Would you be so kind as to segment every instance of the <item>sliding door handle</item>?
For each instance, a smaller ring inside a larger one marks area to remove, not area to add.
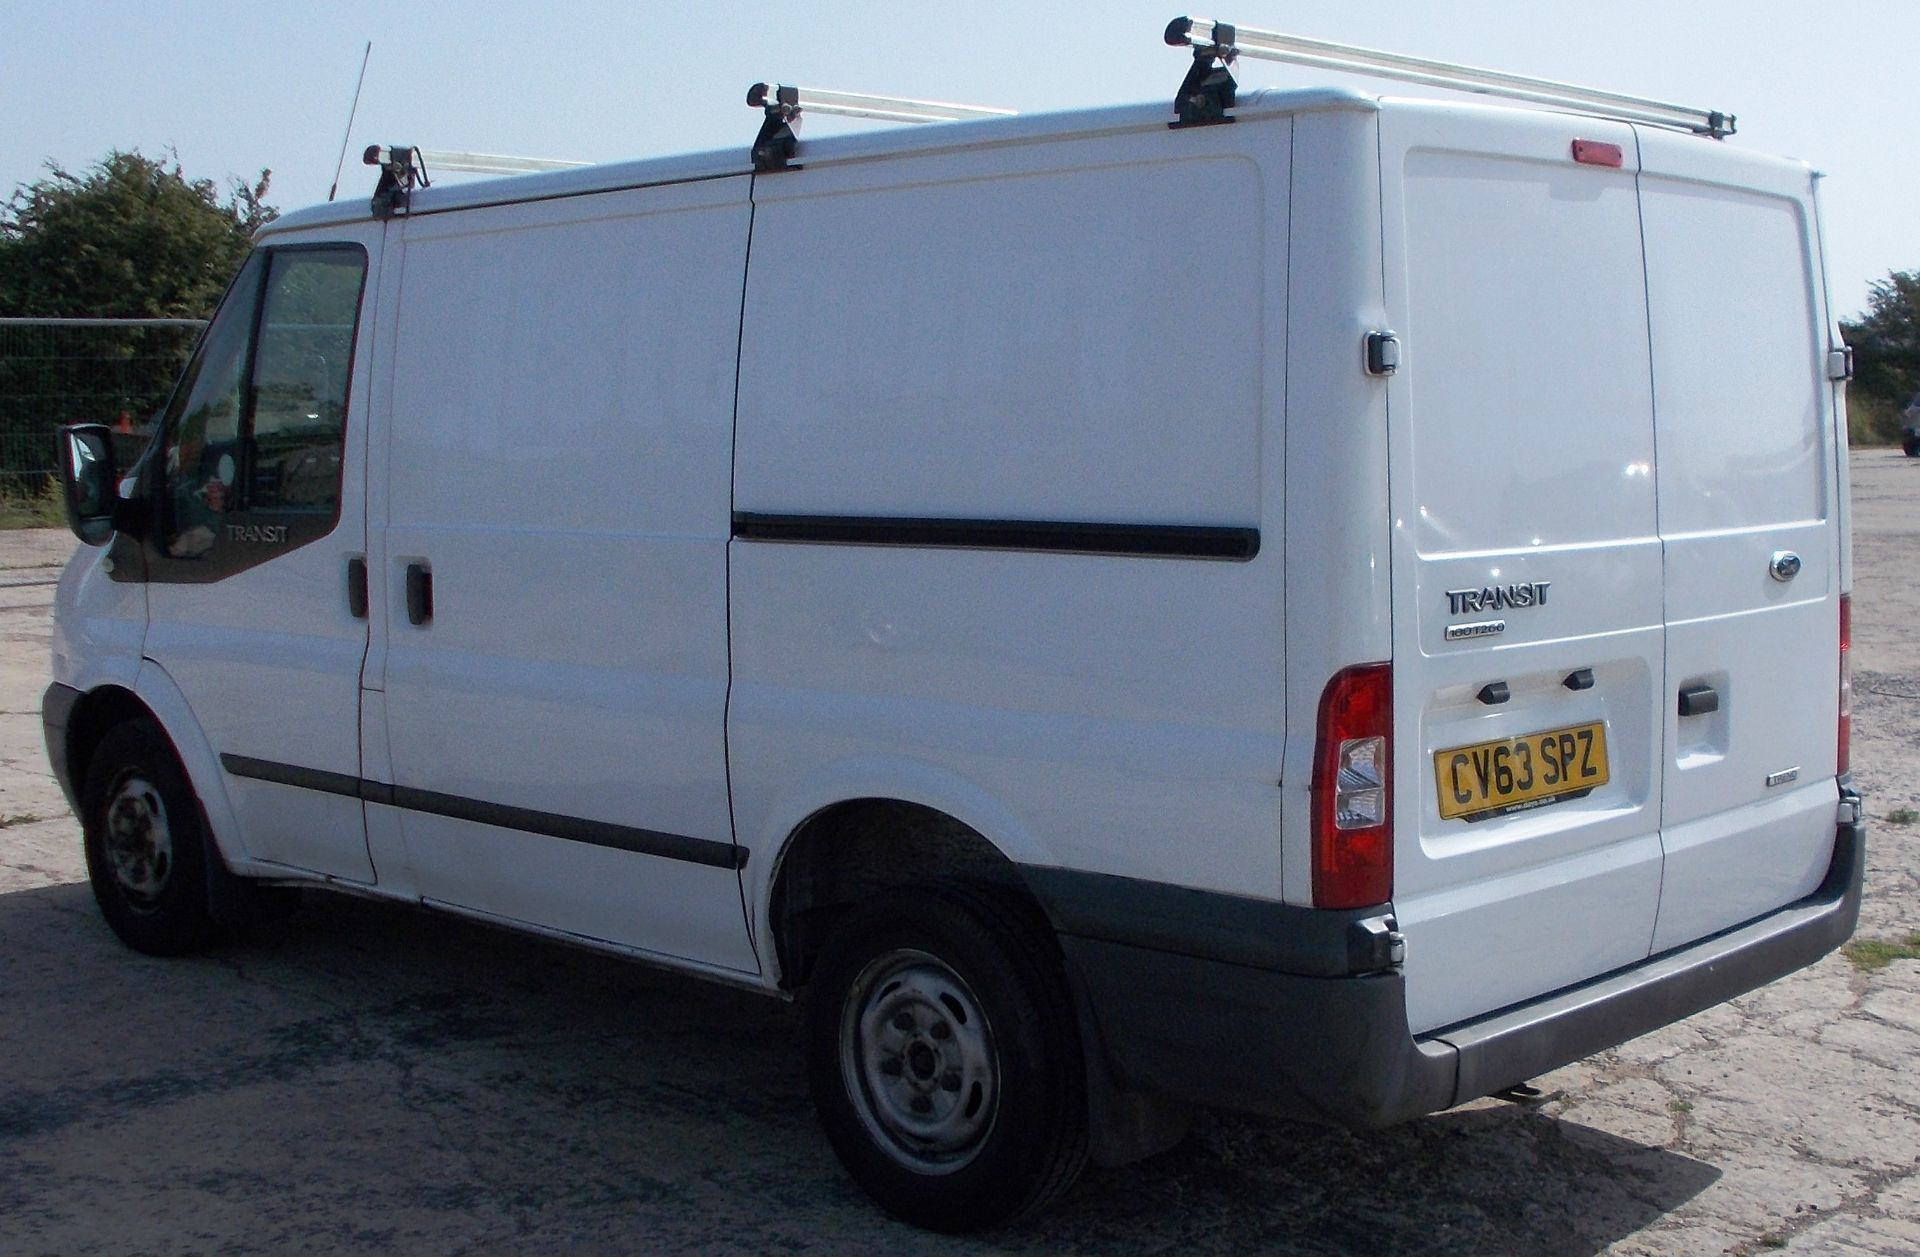
[[[347,598],[350,614],[357,619],[366,619],[368,615],[368,569],[364,557],[352,557],[347,562]]]
[[[412,625],[421,626],[431,621],[433,613],[432,577],[430,568],[423,562],[408,563],[406,570],[406,599],[408,620]]]

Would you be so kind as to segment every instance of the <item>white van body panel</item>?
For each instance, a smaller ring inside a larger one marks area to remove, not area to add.
[[[1725,928],[1810,892],[1823,876],[1832,847],[1823,781],[1835,774],[1840,530],[1835,527],[1841,470],[1825,363],[1826,339],[1810,174],[1806,167],[1642,128],[1641,205],[1647,256],[1661,527],[1666,555],[1667,691],[1707,684],[1720,696],[1717,712],[1685,718],[1671,705],[1665,715],[1669,757],[1662,815],[1666,862],[1656,950]],[[1801,569],[1788,581],[1768,574],[1774,554],[1797,555]]]
[[[1267,439],[1284,409],[1284,363],[1262,348],[1285,323],[1289,125],[1283,117],[1185,135],[1164,129],[820,167],[758,182],[740,378],[735,510],[746,515],[1236,527],[1278,538],[1284,521],[1279,444]],[[1265,544],[1247,561],[736,540],[731,565],[734,686],[729,731],[736,814],[743,833],[766,832],[776,798],[802,796],[844,761],[926,760],[995,798],[1040,845],[1023,860],[1273,897],[1281,893],[1278,798],[1285,681],[1280,546]]]
[[[407,218],[402,234],[405,274],[393,371],[382,562],[381,673],[393,786],[732,845],[724,737],[728,670],[726,585],[734,357],[747,243],[747,179],[737,179]],[[723,967],[754,971],[734,870],[409,809],[401,817],[412,883],[424,899]],[[407,617],[406,568],[419,562],[432,570],[432,620],[416,627]]]
[[[109,574],[114,561],[108,545],[78,545],[63,569],[56,588],[51,633],[51,679],[85,692],[110,685],[133,689],[140,665],[147,624],[147,589],[144,583],[111,581]]]
[[[1391,326],[1384,305],[1377,114],[1344,111],[1301,114],[1294,119],[1294,175],[1290,188],[1289,311],[1285,352],[1288,421],[1279,436],[1290,478],[1282,534],[1285,556],[1282,628],[1288,652],[1286,750],[1280,782],[1284,900],[1304,908],[1312,905],[1310,804],[1318,706],[1329,677],[1346,665],[1392,659],[1391,598],[1392,531],[1387,511],[1388,461],[1387,389],[1361,370],[1366,334]]]
[[[1654,436],[1632,130],[1623,123],[1488,108],[1394,102],[1380,117],[1388,316],[1406,341],[1401,372],[1386,383],[1393,448],[1396,814],[1395,910],[1406,937],[1410,1016],[1417,1033],[1646,958],[1660,896],[1660,698],[1664,680],[1661,554],[1653,477]],[[1440,819],[1435,752],[1604,720],[1612,779],[1586,797],[1478,822]],[[1455,611],[1448,591],[1546,585],[1534,606]],[[1620,144],[1626,157],[1620,170],[1574,163],[1569,155],[1574,138]],[[1450,625],[1502,621],[1498,636],[1446,641]],[[1477,695],[1497,681],[1510,688],[1510,700],[1490,705]],[[1564,680],[1584,669],[1595,684],[1576,692]]]

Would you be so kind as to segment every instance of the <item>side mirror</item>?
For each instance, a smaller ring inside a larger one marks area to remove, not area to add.
[[[101,424],[78,424],[62,427],[55,436],[67,519],[70,528],[83,544],[98,545],[110,539],[114,531],[114,517],[119,498],[111,429]]]

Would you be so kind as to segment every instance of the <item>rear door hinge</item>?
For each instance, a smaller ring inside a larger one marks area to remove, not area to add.
[[[1826,371],[1829,381],[1839,382],[1853,379],[1855,372],[1853,347],[1844,345],[1828,350]]]

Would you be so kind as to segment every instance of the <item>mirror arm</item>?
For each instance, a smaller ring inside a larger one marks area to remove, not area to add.
[[[111,521],[114,531],[136,539],[144,539],[151,519],[151,503],[144,490],[144,484],[137,484],[134,497],[118,499],[112,510]]]

